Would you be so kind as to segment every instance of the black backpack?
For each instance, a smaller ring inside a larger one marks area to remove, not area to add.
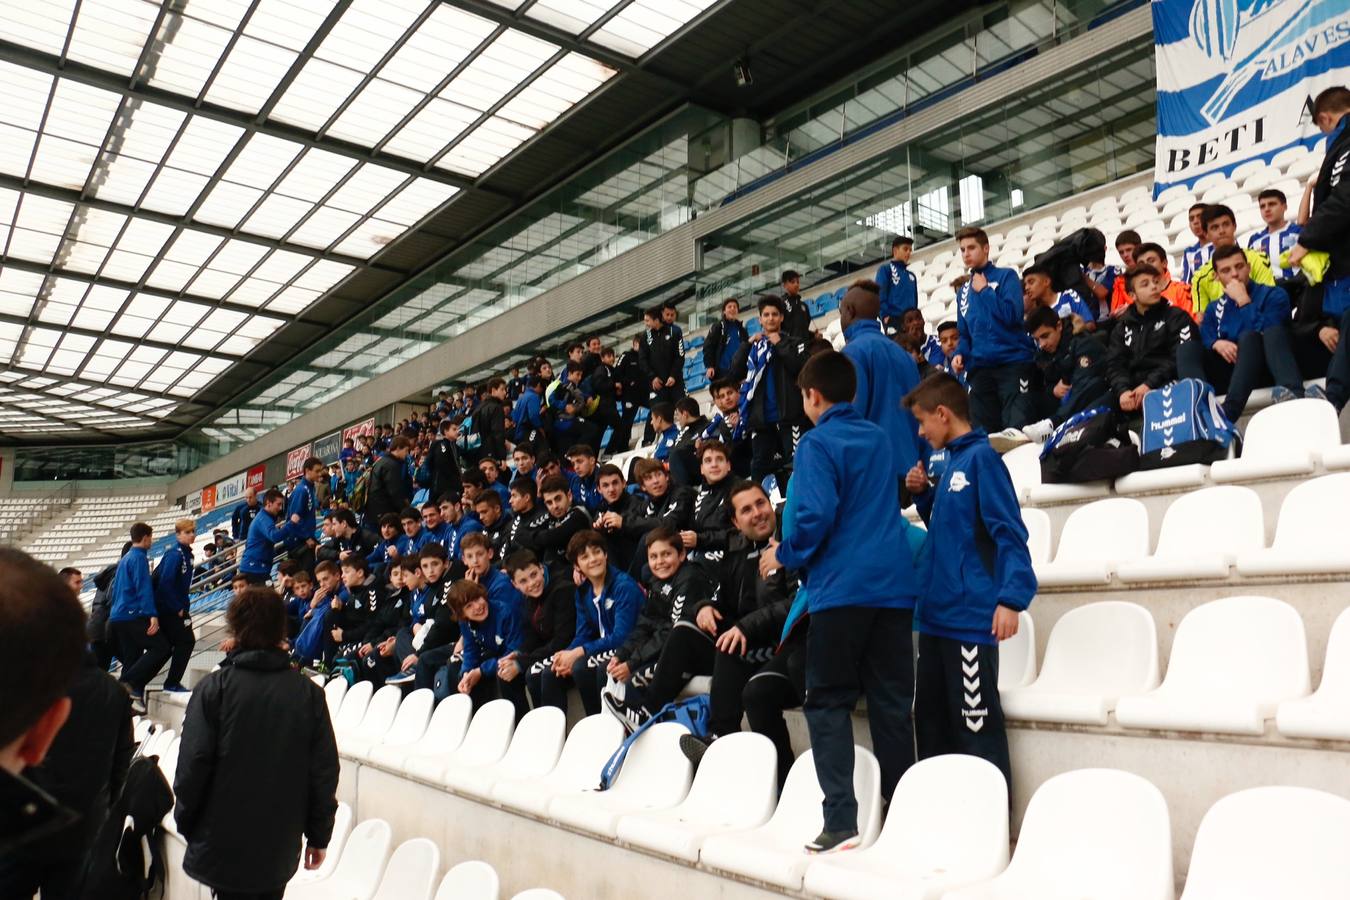
[[[1100,230],[1093,228],[1082,228],[1071,233],[1035,257],[1035,264],[1048,269],[1053,287],[1056,291],[1062,291],[1079,286],[1083,280],[1083,265],[1090,262],[1100,262],[1105,259],[1106,238]]]
[[[111,807],[90,851],[83,898],[87,900],[140,900],[149,896],[164,879],[162,819],[173,806],[172,792],[158,765],[158,757],[140,757],[132,762],[120,795]]]
[[[1062,424],[1049,438],[1041,454],[1042,482],[1047,483],[1084,483],[1116,478],[1140,469],[1140,457],[1122,418],[1110,407],[1100,406],[1078,413]]]

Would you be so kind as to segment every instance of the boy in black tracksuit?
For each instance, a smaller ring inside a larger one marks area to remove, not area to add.
[[[732,481],[728,447],[716,441],[704,442],[699,451],[700,469],[704,483],[697,488],[687,518],[680,525],[680,536],[685,548],[696,561],[702,562],[708,555],[725,549],[729,535],[733,533],[728,496]]]
[[[356,650],[360,663],[357,668],[358,678],[382,685],[387,678],[397,673],[400,661],[395,652],[396,636],[411,625],[412,591],[405,586],[405,574],[420,567],[416,559],[398,560],[390,569],[390,583],[384,590],[366,631],[365,642]]]
[[[797,444],[809,424],[803,412],[801,397],[796,385],[797,377],[807,358],[806,337],[788,333],[783,300],[767,295],[759,300],[759,314],[762,331],[739,349],[732,364],[732,377],[742,384],[744,414],[751,432],[751,478],[761,482],[768,474],[776,474],[781,486],[786,486]]]
[[[677,335],[674,326],[663,323],[661,307],[657,307],[643,315],[647,330],[639,350],[639,364],[644,382],[652,390],[653,402],[675,402],[685,395],[683,378],[684,358],[684,344],[681,336]]]
[[[522,645],[518,651],[500,664],[508,669],[515,668],[522,672],[535,707],[543,705],[541,687],[543,673],[550,665],[554,654],[568,647],[576,632],[576,587],[571,578],[552,578],[531,550],[521,550],[507,558],[504,567],[513,584],[525,599],[522,615]]]
[[[606,464],[598,469],[596,475],[598,488],[602,502],[595,521],[595,529],[605,536],[608,544],[610,557],[621,571],[628,571],[633,563],[639,541],[631,532],[626,533],[620,526],[625,518],[634,518],[641,513],[642,502],[626,490],[626,482],[622,471],[614,464]]]
[[[669,529],[661,528],[650,533],[647,544],[648,563],[652,573],[643,610],[636,626],[608,663],[607,675],[628,686],[623,701],[607,691],[601,695],[604,706],[622,722],[629,734],[676,696],[687,681],[694,676],[712,674],[713,642],[709,636],[700,632],[694,622],[695,610],[714,596],[714,587],[699,567],[688,564],[680,536]],[[697,636],[702,646],[685,660],[686,666],[667,665],[660,682],[651,684],[659,660],[671,634],[681,628]]]
[[[1160,293],[1165,285],[1162,273],[1150,266],[1140,264],[1126,274],[1126,291],[1133,301],[1118,317],[1118,324],[1112,329],[1106,363],[1106,375],[1112,396],[1121,411],[1130,414],[1141,414],[1143,395],[1183,377],[1203,377],[1203,370],[1179,372],[1178,364],[1192,356],[1186,352],[1187,345],[1198,340],[1198,328],[1189,314],[1171,305]]]
[[[920,424],[920,434],[937,450],[946,450],[947,460],[935,489],[931,489],[921,461],[907,475],[906,484],[929,528],[921,570],[927,577],[914,613],[914,628],[919,634],[913,714],[918,759],[949,753],[968,753],[997,764],[1011,787],[1008,747],[998,689],[999,643],[1017,633],[1019,611],[1028,607],[1038,588],[1027,546],[1027,533],[1008,471],[982,431],[971,427],[968,394],[956,379],[944,373],[925,380],[904,399]]]
[[[748,342],[748,334],[743,323],[739,321],[740,302],[735,298],[729,298],[722,303],[723,316],[710,327],[706,335],[702,351],[702,357],[706,375],[710,382],[725,377],[729,374],[732,359],[740,345]]]
[[[333,600],[325,625],[328,631],[325,643],[324,659],[330,666],[335,658],[357,659],[360,648],[367,640],[372,623],[383,600],[383,590],[369,573],[367,560],[353,554],[340,563],[344,590]]]
[[[783,325],[783,334],[802,339],[809,337],[812,315],[805,301],[800,294],[800,274],[789,269],[781,275]]]
[[[1074,414],[1099,405],[1111,405],[1112,401],[1105,377],[1106,349],[1101,340],[1088,333],[1073,334],[1071,319],[1063,318],[1051,307],[1037,307],[1027,317],[1026,328],[1039,347],[1035,363],[1041,370],[1044,389],[1038,399],[1038,411],[1044,418],[1023,430],[1030,436],[1043,441],[1056,428]]]
[[[543,528],[549,517],[547,511],[537,505],[537,489],[533,477],[516,477],[510,484],[509,493],[512,517],[507,527],[502,545],[498,552],[502,559],[514,552],[525,549],[532,549],[534,533]]]
[[[547,517],[531,539],[531,547],[543,560],[553,575],[559,577],[569,577],[573,566],[566,558],[567,544],[575,534],[591,528],[591,517],[584,507],[572,505],[572,494],[570,486],[563,475],[554,475],[545,479],[539,491],[547,509]]]
[[[631,506],[628,512],[608,511],[601,514],[598,520],[609,534],[615,534],[634,548],[628,572],[636,578],[646,565],[645,537],[654,528],[663,526],[678,530],[692,515],[693,491],[687,487],[673,485],[666,470],[658,461],[651,459],[639,459],[635,467],[637,480],[647,495],[647,502]]]

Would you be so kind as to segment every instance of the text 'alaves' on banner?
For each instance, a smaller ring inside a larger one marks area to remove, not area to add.
[[[1152,5],[1157,71],[1157,154],[1155,168],[1155,195],[1172,185],[1189,185],[1206,173],[1230,173],[1243,162],[1269,159],[1282,150],[1299,144],[1311,146],[1322,138],[1311,117],[1312,99],[1324,88],[1350,83],[1350,3],[1345,0],[1154,0]]]

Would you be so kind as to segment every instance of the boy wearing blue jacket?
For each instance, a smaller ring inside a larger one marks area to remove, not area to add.
[[[317,500],[315,487],[319,479],[325,476],[328,467],[318,457],[309,457],[304,462],[301,477],[292,492],[287,504],[286,517],[297,526],[286,540],[286,547],[291,558],[297,560],[303,570],[312,571],[315,563],[314,551],[317,545],[315,540]]]
[[[280,491],[274,488],[268,490],[264,496],[262,508],[255,516],[250,526],[246,543],[239,565],[239,571],[246,576],[250,584],[266,584],[270,578],[275,552],[275,545],[301,533],[299,515],[294,515],[288,520],[278,521],[286,500]]]
[[[474,581],[465,579],[452,584],[447,599],[459,621],[462,652],[462,660],[459,664],[458,692],[471,696],[475,710],[492,699],[508,699],[514,704],[517,722],[529,711],[524,678],[517,673],[511,678],[499,677],[498,665],[501,660],[520,650],[523,644],[521,623],[512,605],[490,602],[486,588]]]
[[[554,654],[550,668],[543,672],[541,680],[541,698],[544,704],[566,710],[566,692],[569,680],[576,685],[587,716],[601,712],[600,688],[605,676],[606,665],[617,649],[625,643],[635,626],[644,603],[644,596],[636,581],[610,564],[605,540],[597,531],[586,529],[572,535],[567,547],[567,557],[583,578],[576,592],[576,631],[569,647]]]
[[[911,557],[897,550],[903,546],[900,506],[894,490],[879,490],[874,454],[887,438],[879,427],[863,418],[850,402],[858,387],[853,366],[841,352],[825,351],[810,357],[798,377],[805,412],[814,425],[797,446],[796,474],[791,483],[796,503],[794,527],[761,554],[760,571],[766,574],[784,566],[801,573],[811,621],[807,649],[805,712],[818,779],[824,794],[824,831],[805,848],[819,854],[858,846],[857,803],[853,788],[854,748],[851,715],[860,695],[866,696],[872,741],[881,769],[881,793],[888,801],[900,777],[915,758],[910,713],[913,695],[911,618],[918,591]]]
[[[959,249],[971,276],[958,293],[958,350],[952,361],[954,373],[967,373],[973,422],[991,434],[1004,429],[1021,429],[1035,420],[1034,398],[1036,371],[1033,360],[1035,349],[1023,326],[1024,309],[1022,284],[1015,271],[991,264],[988,238],[983,229],[965,226],[956,233]]]
[[[170,647],[172,656],[163,689],[167,692],[185,692],[189,690],[181,683],[196,642],[190,622],[189,597],[193,574],[192,544],[196,536],[196,524],[194,519],[182,518],[175,523],[176,542],[160,559],[152,575],[152,579],[161,635]]]
[[[917,277],[907,269],[913,249],[913,239],[906,236],[896,236],[891,243],[891,260],[879,267],[876,276],[876,282],[879,286],[880,316],[885,325],[898,326],[902,315],[907,309],[916,309],[918,305]]]
[[[121,681],[128,687],[134,708],[140,715],[145,712],[143,693],[146,684],[154,678],[171,654],[170,648],[160,631],[160,621],[156,606],[147,553],[152,541],[152,528],[145,523],[136,521],[130,529],[131,546],[118,563],[111,588],[109,630],[117,655],[122,661]]]
[[[1291,310],[1289,297],[1284,289],[1252,282],[1250,265],[1241,247],[1235,244],[1215,250],[1212,263],[1224,293],[1205,308],[1201,325],[1204,375],[1217,393],[1227,393],[1222,408],[1230,420],[1238,421],[1253,390],[1262,384],[1274,381],[1273,398],[1276,403],[1304,396],[1303,381],[1294,351],[1290,330]]]
[[[1028,607],[1038,587],[1027,547],[1027,533],[1008,471],[982,431],[970,425],[968,395],[956,379],[944,374],[930,377],[904,399],[919,421],[923,437],[936,449],[945,452],[945,464],[933,487],[921,462],[910,471],[905,482],[929,528],[923,570],[927,582],[914,612],[914,626],[919,635],[913,716],[918,758],[960,752],[980,757],[997,765],[1011,784],[1008,747],[998,689],[998,642],[1016,634],[1019,611]]]

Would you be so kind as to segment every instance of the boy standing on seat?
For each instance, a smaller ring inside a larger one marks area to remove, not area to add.
[[[903,401],[920,422],[921,434],[936,450],[946,450],[947,462],[935,488],[931,486],[921,461],[909,473],[905,482],[929,528],[924,569],[928,579],[914,612],[914,628],[919,634],[913,712],[918,759],[954,752],[982,757],[998,766],[1011,786],[1008,746],[998,690],[998,642],[1017,633],[1019,611],[1027,608],[1038,589],[1027,546],[1028,535],[1008,471],[982,431],[971,426],[967,393],[953,377],[939,374],[924,381]]]
[[[913,763],[911,617],[918,590],[910,555],[896,551],[903,546],[900,508],[894,491],[880,487],[875,452],[888,441],[885,433],[852,406],[858,382],[851,361],[841,353],[826,350],[809,358],[798,378],[805,413],[816,426],[804,436],[797,449],[797,473],[792,486],[796,505],[794,526],[779,545],[773,543],[761,553],[760,570],[766,576],[784,566],[802,572],[812,624],[808,636],[805,710],[817,776],[824,795],[822,833],[805,848],[819,854],[858,846],[858,806],[853,787],[855,755],[851,715],[860,695],[866,695],[872,741],[881,767],[881,797],[889,800],[901,775]]]

